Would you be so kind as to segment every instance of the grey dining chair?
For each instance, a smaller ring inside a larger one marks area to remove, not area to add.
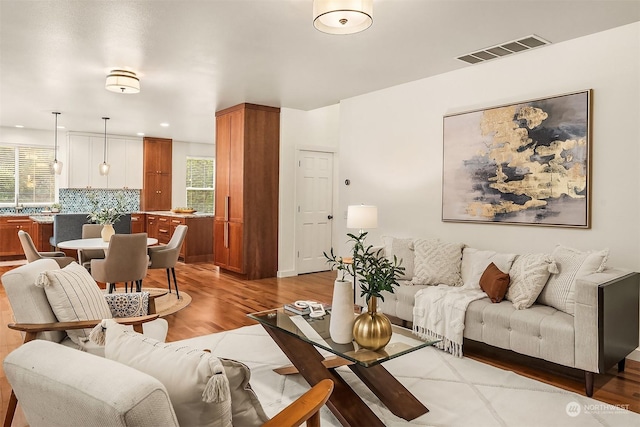
[[[100,249],[93,249],[89,250],[85,249],[78,249],[78,262],[88,270],[91,271],[91,259],[105,259],[105,254],[104,250]],[[82,239],[93,238],[101,238],[101,232],[104,225],[98,224],[83,224],[82,229]]]
[[[179,293],[175,270],[175,266],[178,260],[181,248],[187,233],[188,226],[184,225],[178,225],[175,230],[168,244],[164,246],[157,246],[148,248],[148,252],[150,260],[149,269],[158,269],[162,268],[166,270],[169,292],[171,294],[171,286],[170,271],[172,275],[177,298],[179,299]]]
[[[67,257],[65,253],[60,251],[50,252],[39,252],[35,246],[31,237],[28,233],[22,230],[18,230],[18,236],[24,252],[28,263],[44,258],[50,258],[56,261],[59,265],[61,269],[76,260],[71,257]]]
[[[114,291],[116,283],[121,282],[126,283],[131,282],[135,282],[137,292],[141,291],[143,279],[146,275],[149,262],[149,258],[147,254],[147,233],[137,233],[133,234],[115,234],[111,237],[106,254],[105,259],[91,259],[91,274],[96,281],[106,283],[110,294]]]

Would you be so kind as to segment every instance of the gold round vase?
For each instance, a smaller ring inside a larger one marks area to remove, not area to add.
[[[377,297],[371,297],[368,303],[368,311],[359,315],[356,319],[353,328],[353,333],[356,343],[361,347],[375,351],[385,347],[391,339],[392,331],[390,320],[383,314],[377,312]]]

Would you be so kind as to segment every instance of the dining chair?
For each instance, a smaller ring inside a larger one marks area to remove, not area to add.
[[[89,250],[85,249],[78,249],[78,262],[89,271],[91,270],[91,259],[105,259],[105,254],[104,250],[100,249],[93,249]],[[99,224],[83,224],[82,229],[82,239],[93,238],[100,238],[103,225]]]
[[[148,252],[150,261],[149,265],[149,269],[158,269],[162,268],[166,269],[169,292],[171,294],[171,286],[170,271],[172,275],[177,298],[179,299],[179,293],[175,270],[175,266],[178,260],[181,248],[187,233],[188,226],[184,225],[178,225],[175,230],[168,244],[164,246],[157,246],[148,248]]]
[[[18,236],[24,252],[28,263],[44,258],[50,258],[55,260],[59,265],[62,268],[76,260],[71,257],[67,257],[65,253],[60,251],[52,252],[39,252],[35,246],[31,237],[28,233],[22,230],[18,230]]]
[[[146,275],[149,262],[149,258],[147,254],[147,233],[136,233],[134,234],[115,234],[111,237],[106,254],[105,259],[95,259],[91,260],[91,274],[96,281],[107,283],[109,294],[115,290],[115,284],[119,282],[135,282],[137,292],[141,291],[143,279]]]

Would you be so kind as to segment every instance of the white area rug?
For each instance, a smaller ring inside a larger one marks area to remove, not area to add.
[[[351,385],[387,426],[531,426],[640,426],[640,415],[506,371],[466,358],[458,358],[435,348],[425,348],[384,363],[385,368],[426,405],[430,412],[410,422],[401,419],[390,413],[347,367],[337,369],[344,379]],[[268,415],[272,416],[310,388],[300,375],[282,376],[275,373],[271,369],[288,364],[288,359],[259,324],[221,333],[180,341],[193,346],[210,349],[215,355],[242,361],[250,367],[252,374],[251,383]],[[340,426],[326,406],[322,410],[322,426]]]

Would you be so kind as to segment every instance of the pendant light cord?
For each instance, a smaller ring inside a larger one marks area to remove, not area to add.
[[[106,164],[106,149],[107,137],[106,130],[108,117],[103,117],[104,123],[104,138],[103,157],[103,163]]]
[[[57,112],[56,112],[51,113],[55,115],[55,128],[54,147],[54,162],[58,163],[57,162],[57,141],[58,127],[57,122],[58,124],[58,115],[61,113]]]

